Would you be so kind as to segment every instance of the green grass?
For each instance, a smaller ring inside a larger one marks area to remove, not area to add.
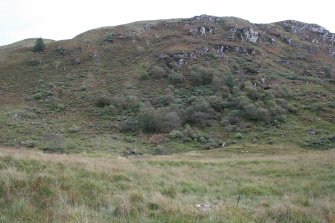
[[[302,222],[333,222],[335,218],[335,196],[334,151],[307,151],[296,147],[248,145],[244,148],[232,147],[228,150],[216,150],[165,156],[146,156],[140,159],[134,158],[128,159],[109,155],[58,155],[46,154],[33,150],[0,149],[0,222],[7,222]]]

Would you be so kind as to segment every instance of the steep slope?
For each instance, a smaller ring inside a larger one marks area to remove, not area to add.
[[[106,27],[89,31],[69,40],[48,43],[44,53],[34,53],[31,47],[18,47],[2,53],[0,67],[1,123],[0,144],[13,146],[22,145],[56,151],[101,150],[134,152],[133,146],[141,152],[168,153],[199,148],[214,148],[234,143],[292,143],[313,148],[333,148],[335,143],[335,101],[335,72],[335,35],[321,26],[293,21],[285,21],[272,24],[254,24],[242,19],[232,17],[222,18],[203,15],[187,19],[138,22],[114,27]]]

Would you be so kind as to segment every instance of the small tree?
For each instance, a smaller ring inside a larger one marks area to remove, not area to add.
[[[44,42],[42,38],[38,38],[35,43],[34,50],[34,52],[43,52],[45,48],[45,46]]]

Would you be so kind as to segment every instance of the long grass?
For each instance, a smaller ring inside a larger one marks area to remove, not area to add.
[[[166,156],[151,156],[127,159],[122,157],[99,155],[68,155],[46,154],[38,151],[6,148],[0,150],[0,222],[328,222],[335,222],[335,150],[321,151],[308,151],[293,147],[267,146],[246,146],[242,148],[232,148],[225,151],[217,150]]]

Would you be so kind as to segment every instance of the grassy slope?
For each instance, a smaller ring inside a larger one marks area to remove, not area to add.
[[[114,27],[107,27],[86,32],[71,40],[47,43],[46,52],[42,54],[33,53],[30,47],[12,47],[5,53],[1,53],[3,61],[0,65],[0,107],[0,144],[10,146],[31,146],[41,148],[49,147],[53,142],[47,142],[48,135],[61,134],[60,144],[55,146],[62,150],[71,152],[96,149],[119,152],[130,145],[145,150],[157,146],[147,141],[152,135],[139,136],[129,139],[129,135],[120,136],[118,129],[122,120],[138,116],[138,112],[115,104],[116,112],[94,107],[98,97],[104,96],[108,98],[123,97],[130,98],[142,106],[149,101],[154,107],[161,107],[160,102],[168,88],[173,90],[176,106],[184,110],[188,99],[194,97],[198,98],[218,95],[224,97],[225,93],[212,91],[212,85],[194,86],[190,80],[191,66],[195,64],[216,69],[224,79],[229,72],[238,81],[242,79],[259,82],[263,76],[271,82],[272,87],[269,91],[277,98],[286,100],[291,111],[287,113],[287,122],[267,125],[261,122],[249,122],[247,128],[241,127],[231,133],[227,131],[222,123],[218,122],[210,128],[200,130],[206,133],[219,135],[221,141],[237,142],[282,143],[297,144],[301,146],[323,144],[323,139],[331,136],[335,133],[334,120],[335,108],[333,100],[335,93],[331,78],[334,72],[334,58],[329,56],[329,44],[312,45],[311,37],[307,40],[303,33],[298,35],[285,31],[282,23],[253,26],[260,32],[264,32],[262,43],[253,44],[241,41],[237,35],[235,40],[228,40],[230,28],[236,26],[240,28],[253,25],[246,21],[234,18],[225,18],[221,22],[213,23],[205,21],[181,20],[141,22]],[[146,80],[141,80],[140,75],[148,73],[153,66],[160,66],[170,72],[170,68],[159,59],[159,55],[198,50],[205,46],[209,47],[209,56],[198,56],[197,61],[189,60],[185,66],[172,68],[186,79],[181,83],[174,83],[165,77],[150,77]],[[240,54],[229,50],[222,59],[217,56],[214,48],[221,44],[255,50],[255,54]],[[190,35],[189,29],[201,25],[217,27],[214,33],[205,37]],[[168,153],[183,150],[183,143],[165,141],[162,146],[169,149]],[[122,38],[114,37],[113,44],[104,41],[109,35],[122,34]],[[266,35],[276,38],[276,44],[267,44]],[[234,140],[235,131],[243,133],[243,140]],[[284,40],[290,37],[294,39],[294,45],[290,46]],[[224,109],[221,119],[228,117],[230,109]],[[305,135],[309,129],[314,129],[317,134],[309,136]],[[149,31],[144,29],[144,23],[153,25]],[[70,130],[76,128],[80,131],[75,133]],[[110,146],[116,142],[119,146]],[[135,140],[136,144],[128,143]],[[96,140],[86,140],[92,137]]]
[[[288,222],[324,222],[331,223],[335,221],[335,199],[334,150],[324,151],[307,151],[295,147],[279,146],[262,146],[244,145],[243,148],[237,146],[228,150],[215,150],[203,152],[193,152],[179,155],[144,157],[137,159],[127,159],[113,156],[65,155],[46,154],[33,150],[0,149],[0,222],[6,222]]]

